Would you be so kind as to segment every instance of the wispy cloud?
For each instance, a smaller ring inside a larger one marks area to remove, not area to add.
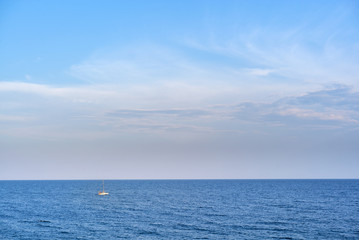
[[[317,16],[308,16],[300,21],[286,25],[275,27],[255,26],[249,27],[247,31],[241,31],[242,26],[240,27],[233,24],[232,28],[239,31],[233,31],[228,34],[221,34],[221,30],[213,27],[207,37],[186,36],[182,43],[200,52],[205,52],[224,57],[232,60],[231,67],[239,69],[247,69],[248,74],[264,77],[272,76],[270,80],[272,84],[279,81],[284,81],[293,86],[307,85],[308,91],[314,90],[315,86],[336,83],[347,84],[359,89],[357,78],[359,71],[357,67],[358,63],[358,55],[354,48],[356,39],[355,32],[346,23],[352,21],[353,12],[347,7],[329,10],[339,18],[326,17],[318,21]],[[349,41],[351,33],[354,38]]]
[[[143,118],[151,116],[156,116],[160,115],[178,117],[199,117],[208,115],[210,113],[207,111],[202,110],[186,109],[167,109],[147,110],[144,109],[140,110],[118,110],[114,112],[108,113],[108,116],[114,117],[127,118]]]
[[[83,87],[56,87],[48,85],[42,84],[29,83],[21,82],[0,82],[0,92],[17,92],[28,93],[45,96],[62,97],[66,97],[79,98],[84,97],[84,98],[93,96],[94,97],[109,95],[113,94],[113,91],[107,90],[103,90],[95,89],[91,86]]]
[[[116,132],[138,133],[143,132],[163,134],[175,131],[187,134],[192,132],[211,133],[223,133],[227,132],[238,133],[255,133],[259,131],[263,133],[270,132],[274,128],[295,129],[306,129],[309,125],[311,129],[320,129],[324,126],[339,128],[353,128],[359,124],[359,93],[348,87],[341,85],[319,91],[310,92],[302,95],[281,98],[271,102],[252,101],[248,102],[236,97],[236,93],[226,99],[227,92],[220,89],[206,89],[190,87],[186,92],[183,88],[174,88],[154,86],[149,89],[123,88],[115,85],[111,89],[107,88],[97,90],[90,86],[74,88],[59,88],[36,84],[1,82],[0,91],[5,92],[17,91],[25,95],[29,93],[47,97],[46,105],[43,98],[27,98],[31,102],[19,104],[14,110],[8,109],[9,114],[0,116],[1,122],[30,120],[18,116],[14,113],[22,110],[30,113],[34,117],[32,125],[28,128],[35,129],[34,124],[40,125],[46,122],[46,126],[54,131],[46,130],[54,136],[66,136],[64,129],[70,129],[81,135],[82,128],[91,130],[92,134],[100,133],[104,136],[112,136]],[[89,130],[84,131],[84,136],[88,135]],[[146,95],[147,90],[154,95]],[[160,89],[165,90],[166,94],[161,93]],[[63,129],[57,133],[55,129]],[[11,130],[6,132],[11,135]],[[22,130],[23,134],[28,131]],[[82,98],[87,101],[80,101]]]
[[[242,103],[237,106],[238,110],[233,114],[237,118],[259,124],[276,122],[290,127],[294,126],[299,128],[307,126],[311,126],[315,125],[319,126],[323,124],[336,126],[339,127],[347,127],[347,124],[352,124],[357,125],[359,122],[359,114],[357,102],[359,100],[359,96],[358,92],[354,92],[349,88],[345,86],[341,86],[337,88],[308,93],[301,96],[295,96],[284,98],[269,104],[251,103]]]
[[[204,76],[208,78],[212,75],[206,71],[210,70],[206,68],[189,58],[183,53],[173,48],[162,46],[143,44],[144,45],[128,46],[108,53],[96,54],[80,63],[72,65],[67,73],[86,82],[98,84],[99,83],[120,83],[123,85],[144,83],[149,84],[156,82],[167,81],[197,81],[201,81]]]
[[[248,74],[256,76],[266,76],[276,71],[272,69],[268,69],[252,68],[247,68],[249,69],[244,69],[244,70],[249,73]]]
[[[24,122],[34,120],[34,118],[32,117],[16,115],[7,115],[1,114],[0,117],[0,122]]]
[[[331,110],[323,112],[317,112],[313,110],[309,109],[292,108],[288,108],[288,109],[279,110],[277,114],[284,116],[293,116],[306,119],[315,119],[333,121],[341,121],[346,122],[359,123],[359,121],[354,119],[350,117],[350,114],[340,111],[331,111]]]
[[[359,112],[356,104],[351,104],[359,99],[358,93],[352,91],[349,87],[340,86],[338,88],[312,92],[299,96],[294,96],[280,99],[271,103],[249,102],[243,102],[236,105],[218,105],[214,107],[208,106],[197,109],[125,109],[112,111],[106,114],[107,124],[126,126],[139,126],[145,124],[147,129],[148,126],[161,124],[161,129],[174,129],[174,124],[179,126],[184,124],[193,128],[198,128],[205,127],[201,131],[214,132],[227,132],[240,133],[244,130],[248,133],[258,133],[259,127],[262,133],[269,132],[276,128],[286,129],[288,132],[292,129],[303,130],[309,129],[314,130],[322,130],[324,126],[328,129],[347,128],[355,129],[358,125],[359,121]],[[346,99],[351,99],[350,103],[346,104]]]

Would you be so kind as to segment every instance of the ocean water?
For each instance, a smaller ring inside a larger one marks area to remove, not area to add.
[[[95,195],[101,188],[102,181],[0,181],[0,239],[136,239],[359,239],[359,180],[112,180],[105,182],[105,188],[111,194],[107,196]]]

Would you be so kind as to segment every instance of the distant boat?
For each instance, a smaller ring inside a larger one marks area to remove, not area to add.
[[[105,193],[104,186],[104,180],[102,181],[103,185],[103,191],[102,192],[100,191],[99,190],[98,195],[107,195],[110,193],[106,192]]]

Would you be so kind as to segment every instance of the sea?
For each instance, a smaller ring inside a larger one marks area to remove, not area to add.
[[[324,239],[359,239],[359,180],[105,180],[105,189],[110,194],[106,196],[100,196],[96,193],[102,189],[102,180],[74,180],[53,181],[0,181],[0,239],[8,240],[17,239],[25,240],[44,239],[177,239]]]

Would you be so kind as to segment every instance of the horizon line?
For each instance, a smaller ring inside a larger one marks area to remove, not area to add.
[[[150,178],[146,179],[136,178],[138,179],[133,178],[123,179],[105,179],[99,178],[97,179],[0,179],[0,181],[100,181],[104,180],[109,181],[170,181],[174,180],[172,181],[184,180],[182,181],[190,180],[194,181],[199,180],[197,181],[206,180],[359,180],[359,178],[172,178]]]

